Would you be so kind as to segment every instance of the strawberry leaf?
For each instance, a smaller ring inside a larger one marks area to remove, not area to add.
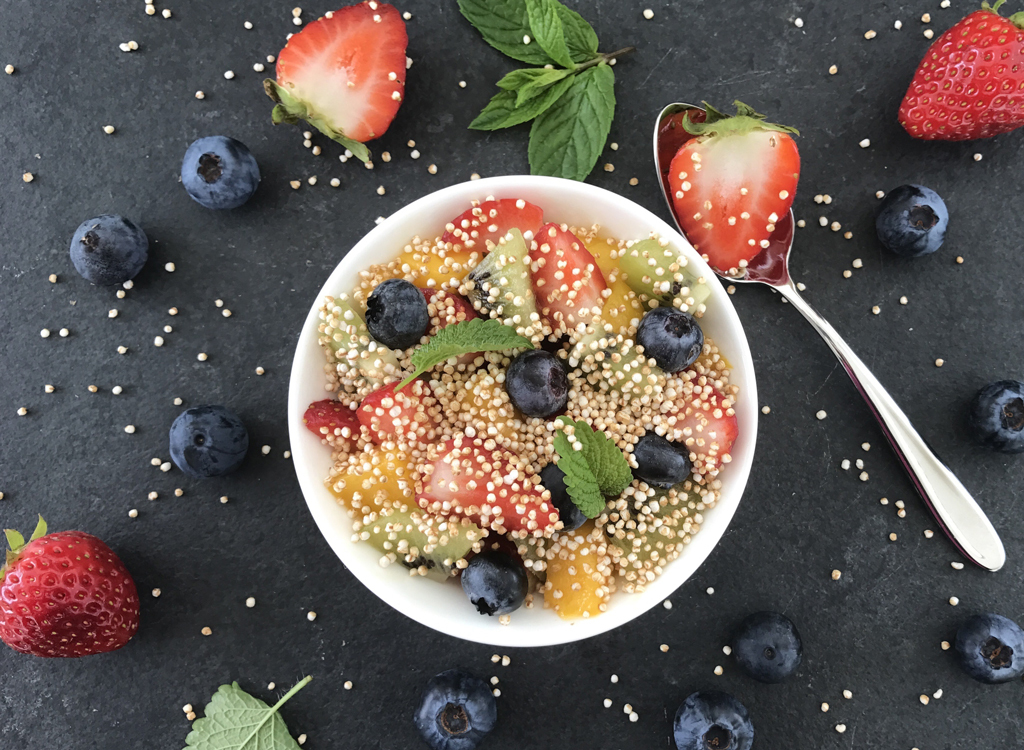
[[[545,89],[538,95],[517,106],[518,93],[514,91],[501,91],[493,97],[489,103],[469,125],[470,129],[489,131],[511,127],[534,119],[553,105],[572,84],[572,78],[564,78]]]
[[[554,176],[582,181],[592,170],[605,145],[615,111],[614,74],[610,67],[604,62],[575,74],[571,88],[536,119],[530,129],[529,158],[532,174]]]
[[[564,474],[564,480],[569,497],[587,518],[594,518],[601,514],[606,504],[596,478],[590,468],[582,450],[578,451],[573,448],[564,431],[557,431],[554,438],[554,447],[559,457],[556,465]]]
[[[474,318],[468,321],[462,321],[443,328],[425,344],[418,347],[411,357],[411,362],[416,370],[396,387],[396,391],[405,387],[421,374],[453,357],[476,352],[493,351],[504,351],[523,348],[534,349],[532,342],[516,333],[514,329],[495,319]]]
[[[204,710],[205,717],[196,721],[186,739],[187,748],[197,748],[201,750],[299,750],[299,745],[291,736],[284,721],[278,713],[280,707],[306,685],[312,678],[307,676],[296,685],[272,707],[242,690],[237,682],[220,687]]]
[[[537,43],[541,46],[556,63],[566,68],[575,68],[566,40],[561,19],[557,9],[560,4],[557,0],[525,0],[529,24]]]
[[[323,134],[339,143],[352,152],[353,157],[364,163],[369,162],[371,157],[369,150],[364,144],[347,137],[342,133],[336,130],[323,120],[310,113],[304,104],[295,98],[284,88],[279,85],[272,79],[264,79],[264,89],[267,94],[276,104],[271,113],[273,124],[295,124],[300,120],[304,120]]]
[[[20,551],[26,544],[24,537],[20,532],[10,529],[5,529],[4,532],[11,552],[16,553]]]
[[[47,531],[47,524],[41,515],[39,515],[37,525],[32,534],[29,541],[34,541],[46,535]]]
[[[539,44],[532,42],[528,44],[524,43],[524,37],[532,36],[525,0],[457,0],[462,14],[481,34],[486,42],[506,55],[527,64],[541,66],[554,62]]]

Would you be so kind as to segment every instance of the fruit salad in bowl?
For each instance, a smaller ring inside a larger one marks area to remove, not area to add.
[[[470,182],[442,190],[405,207],[371,232],[346,255],[318,296],[299,338],[290,384],[289,421],[294,459],[303,493],[320,529],[350,570],[385,601],[417,621],[451,635],[497,645],[547,645],[575,640],[612,629],[659,603],[692,574],[721,537],[738,504],[751,464],[756,433],[756,392],[749,349],[727,294],[686,240],[654,215],[620,196],[592,186],[553,178],[516,176]]]

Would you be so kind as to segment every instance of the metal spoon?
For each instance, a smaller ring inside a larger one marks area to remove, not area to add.
[[[934,454],[887,391],[829,323],[801,297],[789,275],[788,261],[794,237],[794,219],[791,211],[780,220],[767,248],[749,262],[741,279],[719,274],[731,282],[759,282],[771,286],[805,317],[823,338],[840,361],[870,408],[913,483],[945,532],[964,555],[978,565],[994,572],[1005,564],[1005,550],[996,531],[978,504],[949,468]],[[703,112],[702,106],[676,102],[668,106],[659,114],[654,133],[654,154],[659,183],[673,218],[682,233],[665,180],[668,164],[661,164],[663,158],[671,159],[680,143],[688,137],[675,132],[674,123],[678,124],[679,115],[688,110]]]

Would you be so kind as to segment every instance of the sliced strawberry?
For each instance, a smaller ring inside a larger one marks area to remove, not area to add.
[[[522,199],[502,199],[500,200],[488,200],[466,211],[447,225],[442,240],[468,248],[476,248],[482,251],[488,251],[487,241],[495,245],[513,228],[519,229],[527,239],[536,234],[543,223],[543,209]]]
[[[789,211],[794,200],[800,169],[798,149],[791,135],[795,130],[763,121],[763,116],[737,101],[737,116],[729,117],[709,107],[706,122],[700,123],[684,120],[683,127],[696,136],[680,147],[670,165],[669,182],[676,215],[691,244],[720,272],[741,276],[744,265],[766,247],[777,222]]]
[[[608,286],[594,258],[580,239],[559,225],[552,223],[542,226],[536,236],[530,254],[532,283],[540,312],[555,330],[572,330],[579,322],[590,323],[593,314],[600,313],[604,303],[603,292]]]
[[[305,120],[328,136],[347,144],[346,140],[364,142],[381,136],[389,127],[403,99],[408,38],[405,24],[396,8],[390,4],[368,0],[330,13],[307,25],[290,39],[278,55],[276,70],[277,86],[268,81],[268,93],[279,103],[274,112],[274,122]]]
[[[477,312],[466,298],[456,293],[449,291],[439,291],[435,289],[421,288],[420,290],[429,305],[434,303],[435,311],[431,318],[432,329],[430,335],[434,334],[438,330],[454,323],[463,322],[479,317]]]
[[[339,401],[330,398],[310,404],[304,415],[303,422],[309,430],[332,446],[348,452],[356,451],[358,438],[360,434],[360,423],[355,411]]]
[[[731,460],[729,453],[738,435],[738,421],[732,406],[732,401],[726,397],[713,385],[709,383],[704,385],[695,385],[692,398],[680,407],[678,411],[670,415],[670,422],[674,419],[672,438],[677,442],[684,442],[695,457],[694,470],[701,475],[716,475],[723,464]]]
[[[394,382],[367,395],[357,409],[358,421],[370,431],[371,439],[378,445],[400,436],[406,441],[424,444],[431,442],[436,438],[437,416],[437,407],[428,385],[420,378],[396,393],[395,389],[399,382]]]
[[[558,512],[545,496],[547,492],[534,483],[517,456],[506,450],[490,450],[484,447],[484,440],[461,437],[430,448],[427,465],[421,468],[422,479],[417,484],[416,496],[420,507],[433,514],[452,515],[467,518],[483,528],[489,528],[499,533],[513,532],[520,537],[550,533],[558,522]]]

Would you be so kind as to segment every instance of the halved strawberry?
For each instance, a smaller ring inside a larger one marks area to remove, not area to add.
[[[454,323],[463,322],[479,317],[477,312],[466,298],[454,292],[425,288],[420,289],[429,306],[434,303],[435,311],[431,318],[431,330],[429,335],[434,335],[436,331]]]
[[[530,253],[532,283],[540,312],[555,330],[571,330],[580,322],[589,323],[594,314],[600,313],[604,303],[603,293],[607,286],[604,277],[593,256],[575,235],[557,224],[551,223],[543,226],[537,233]]]
[[[695,457],[694,471],[700,475],[716,475],[723,464],[731,460],[730,451],[739,433],[737,418],[731,401],[709,382],[701,386],[698,382],[694,387],[693,396],[674,413],[668,416],[675,419],[670,436],[675,442],[683,442]]]
[[[776,224],[789,210],[794,200],[800,169],[799,151],[790,134],[798,132],[793,128],[764,122],[763,116],[740,102],[735,102],[738,113],[730,118],[705,103],[707,111],[706,121],[699,123],[684,118],[682,127],[695,136],[680,147],[670,165],[669,180],[675,213],[690,242],[719,271],[736,276],[742,275],[745,264],[767,246]]]
[[[408,38],[405,23],[396,8],[390,4],[368,0],[333,12],[307,25],[290,39],[277,57],[276,82],[268,79],[265,83],[266,92],[277,103],[272,114],[275,123],[305,120],[326,135],[348,147],[360,160],[367,161],[370,153],[359,143],[382,136],[394,118],[403,99]]]
[[[367,395],[356,410],[358,421],[370,431],[372,440],[379,445],[400,435],[409,442],[427,443],[436,439],[437,415],[437,405],[428,385],[421,379],[416,379],[402,390],[395,392],[398,380]]]
[[[461,245],[466,248],[475,248],[483,252],[488,250],[487,242],[495,244],[513,228],[519,229],[528,240],[543,225],[543,209],[522,199],[484,200],[484,202],[466,211],[447,225],[441,241]]]
[[[333,447],[349,452],[356,450],[360,429],[360,423],[355,411],[339,401],[326,399],[311,404],[303,415],[303,422],[309,430]]]
[[[430,513],[468,518],[483,528],[489,528],[499,533],[514,532],[518,537],[539,536],[553,531],[559,520],[557,511],[548,499],[549,493],[535,483],[516,454],[506,450],[492,450],[485,448],[483,439],[460,437],[429,449],[427,464],[421,468],[421,480],[417,482],[416,495],[419,506]]]

